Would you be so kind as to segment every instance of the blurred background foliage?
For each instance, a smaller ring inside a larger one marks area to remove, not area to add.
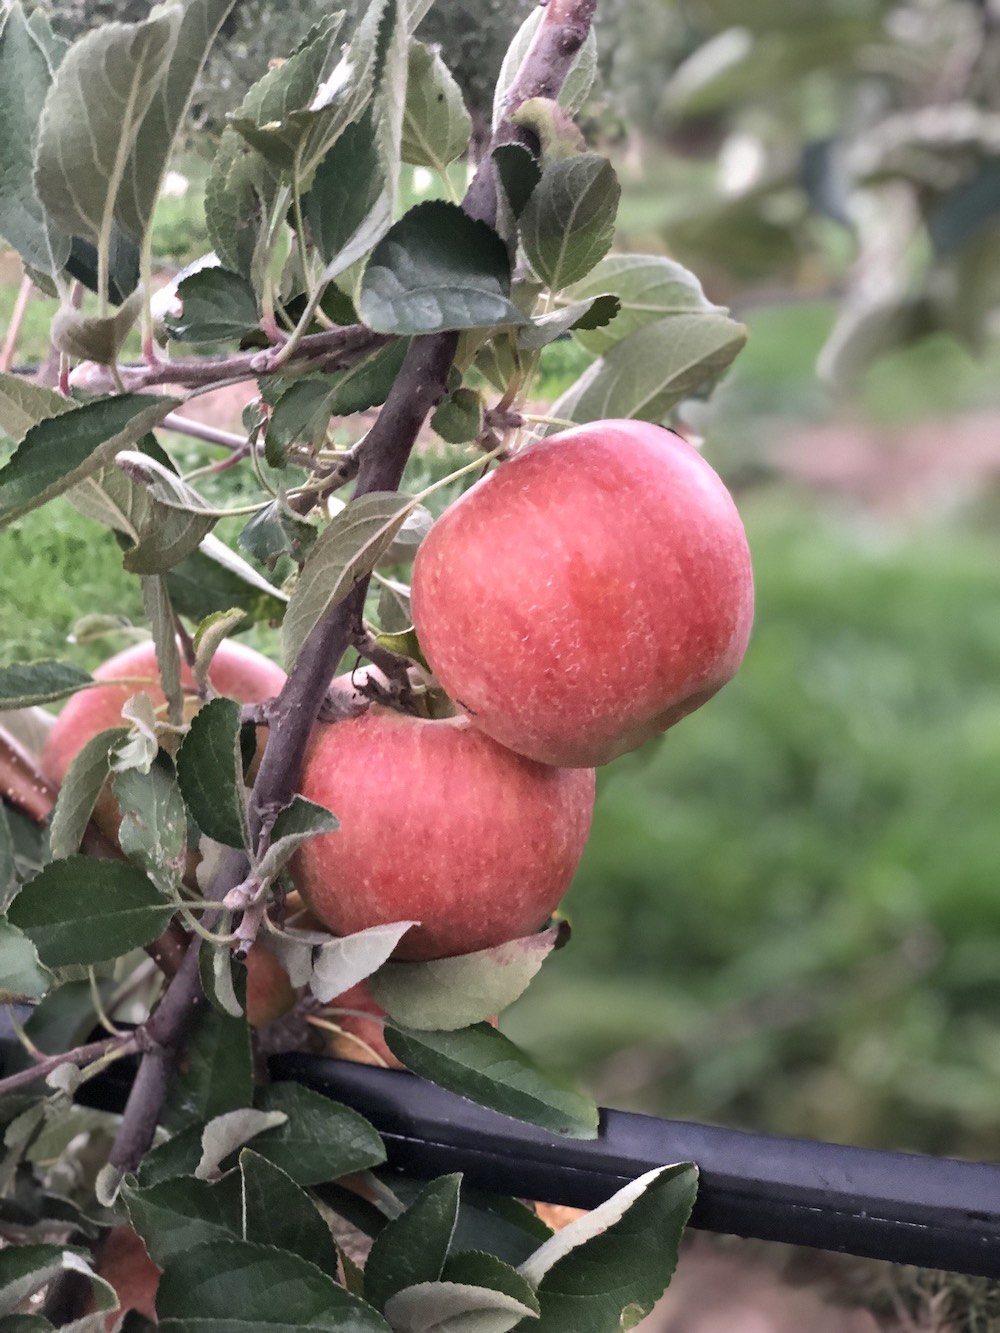
[[[613,156],[624,186],[619,246],[677,256],[750,326],[750,345],[711,402],[685,404],[680,419],[736,491],[754,551],[759,611],[750,651],[738,680],[668,736],[603,773],[592,841],[565,907],[576,927],[573,945],[555,957],[504,1026],[543,1058],[582,1073],[606,1102],[665,1114],[877,1145],[998,1157],[1000,1062],[1000,386],[1000,2],[980,0],[599,0],[602,87],[585,110],[587,134]],[[60,502],[16,525],[0,567],[3,660],[72,653],[91,666],[119,644],[102,640],[69,650],[64,640],[81,613],[142,613],[110,539]],[[162,203],[156,251],[176,265],[205,250],[199,192],[225,108],[329,6],[319,0],[240,0],[206,76],[181,170],[188,191]],[[512,20],[507,11],[449,0],[436,5],[420,35],[442,43],[481,125]],[[589,362],[574,342],[547,348],[537,398],[555,399]],[[53,14],[66,32],[129,13],[130,0],[55,0]],[[45,350],[41,321],[25,326],[25,358]],[[0,319],[12,306],[17,279],[0,284]]]

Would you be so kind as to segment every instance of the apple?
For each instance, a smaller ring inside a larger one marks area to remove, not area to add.
[[[588,767],[606,763],[668,728],[709,699],[734,675],[746,650],[753,614],[752,572],[745,532],[734,502],[717,474],[693,447],[660,426],[629,420],[609,420],[584,425],[533,443],[472,487],[439,518],[418,550],[413,571],[412,614],[421,648],[445,691],[479,731],[531,760],[554,765]]]
[[[258,938],[246,958],[246,1017],[251,1026],[257,1028],[266,1026],[282,1017],[295,1006],[297,993],[280,961],[268,948],[263,938]]]
[[[374,999],[365,981],[361,981],[330,1003],[328,1016],[342,1031],[338,1033],[325,1032],[327,1054],[356,1063],[399,1069],[404,1067],[389,1049],[384,1037],[384,1025],[385,1011]],[[340,1009],[359,1011],[354,1013],[338,1013]]]
[[[291,863],[292,877],[307,906],[328,929],[340,936],[403,919],[421,922],[404,936],[393,955],[399,959],[422,960],[480,950],[531,933],[543,925],[565,892],[582,853],[590,826],[594,795],[594,772],[539,765],[498,745],[459,716],[429,721],[373,703],[363,715],[314,728],[306,753],[300,788],[304,796],[331,809],[340,821],[339,831],[314,837],[304,844]]]
[[[116,1327],[124,1312],[134,1309],[156,1324],[155,1298],[161,1271],[149,1257],[142,1241],[133,1229],[126,1225],[119,1225],[109,1230],[99,1244],[96,1257],[96,1272],[113,1286],[118,1296],[121,1308],[104,1316],[104,1328],[109,1331]],[[93,1299],[89,1310],[93,1312]]]
[[[98,667],[93,676],[98,680],[114,681],[127,679],[130,683],[117,683],[81,691],[67,701],[46,737],[39,762],[43,772],[56,783],[61,785],[74,758],[87,742],[102,730],[123,725],[121,709],[130,697],[144,690],[157,708],[165,704],[153,642],[146,641],[122,651]],[[209,675],[216,692],[244,703],[261,703],[279,693],[287,677],[268,657],[230,640],[223,641],[213,658]],[[121,815],[108,785],[104,787],[95,808],[94,821],[106,836],[116,841]],[[188,721],[202,705],[190,669],[183,661],[181,677],[185,692],[185,716]],[[267,733],[262,727],[257,731],[261,745]]]

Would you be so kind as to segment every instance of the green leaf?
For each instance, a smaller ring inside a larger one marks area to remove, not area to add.
[[[431,418],[431,427],[446,443],[461,444],[474,440],[482,428],[483,402],[480,394],[472,389],[459,387],[435,410]]]
[[[522,1280],[518,1296],[492,1287],[444,1277],[441,1283],[416,1284],[400,1292],[386,1304],[386,1313],[393,1325],[394,1333],[503,1333],[520,1326],[525,1319],[533,1321],[539,1307],[530,1286]],[[466,1256],[470,1258],[487,1258],[487,1256]]]
[[[495,87],[492,124],[494,131],[506,112],[506,99],[519,68],[543,19],[543,9],[533,9],[521,26],[511,43],[503,60]],[[567,114],[572,115],[581,107],[590,93],[597,67],[597,47],[595,30],[591,28],[560,89],[558,97],[559,104]]]
[[[0,911],[4,911],[16,892],[19,885],[17,850],[10,817],[5,807],[0,803]],[[23,817],[14,815],[15,820]]]
[[[401,151],[403,161],[413,165],[424,166],[443,172],[449,163],[466,151],[472,130],[472,120],[465,106],[460,88],[436,48],[412,39],[409,46],[408,71]]]
[[[297,794],[290,803],[280,811],[271,829],[268,847],[256,867],[256,873],[263,882],[270,883],[279,875],[295,851],[310,839],[320,834],[335,832],[340,827],[339,820],[327,809]]]
[[[519,143],[501,144],[492,152],[498,183],[503,195],[506,209],[514,221],[519,218],[541,178],[541,167],[529,150]],[[511,228],[511,233],[516,232],[516,228]],[[507,236],[506,229],[503,234]]]
[[[552,416],[581,422],[630,417],[659,423],[673,406],[726,369],[746,342],[746,328],[722,314],[671,316],[644,327],[610,349],[606,356],[593,363],[551,408]]]
[[[71,48],[58,69],[43,110],[35,159],[34,185],[46,210],[69,232],[99,244],[110,223],[114,203],[129,153],[143,117],[166,73],[176,41],[181,14],[178,7],[170,7],[137,24],[106,23],[86,33]]]
[[[77,404],[54,390],[14,375],[3,372],[0,376],[0,429],[14,441],[20,442],[31,427],[42,421],[76,409]],[[2,182],[0,182],[0,197],[2,197]]]
[[[387,963],[369,982],[374,997],[390,1016],[414,1029],[448,1031],[479,1023],[502,1011],[523,993],[555,945],[558,931],[553,927],[540,933],[470,954],[424,962]]]
[[[383,1311],[388,1301],[400,1291],[417,1283],[434,1283],[440,1277],[449,1249],[457,1217],[461,1174],[451,1174],[430,1182],[401,1216],[388,1223],[377,1235],[366,1263],[364,1293],[367,1300]]]
[[[164,1181],[193,1175],[198,1166],[202,1153],[202,1126],[193,1125],[153,1148],[144,1157],[139,1167],[138,1178],[143,1188],[159,1184]]]
[[[405,933],[415,922],[397,922],[369,928],[344,937],[334,939],[320,947],[313,964],[309,984],[312,992],[321,1003],[329,1003],[372,974],[388,959]]]
[[[267,442],[281,449],[300,441],[311,442],[319,431],[325,431],[331,416],[346,416],[365,411],[384,402],[401,367],[408,345],[407,340],[394,340],[354,366],[334,375],[308,376],[292,382],[273,402],[273,409],[267,431]]]
[[[48,992],[53,980],[45,968],[41,966],[35,946],[30,939],[0,916],[0,1003],[37,1002]]]
[[[249,520],[237,539],[238,545],[255,560],[272,567],[282,555],[287,555],[298,563],[304,563],[318,535],[318,530],[314,525],[291,510],[280,498],[258,512]]]
[[[319,253],[331,269],[323,277],[329,281],[367,251],[392,222],[391,195],[387,187],[386,166],[381,157],[374,113],[370,108],[356,124],[348,125],[317,167],[310,190],[303,200],[304,215]],[[356,239],[367,240],[371,241],[358,254],[350,243]]]
[[[377,1165],[385,1160],[384,1145],[375,1130],[357,1113],[304,1087],[288,1083],[277,1083],[258,1089],[254,1103],[260,1110],[285,1112],[287,1123],[260,1136],[255,1142],[255,1151],[283,1170],[299,1185],[314,1184]]]
[[[599,1116],[593,1102],[576,1091],[559,1087],[542,1074],[524,1052],[485,1022],[456,1032],[424,1032],[386,1025],[385,1038],[390,1050],[407,1068],[449,1090],[496,1111],[558,1133],[578,1138],[596,1137]]]
[[[536,1285],[542,1316],[532,1327],[543,1333],[602,1333],[606,1330],[633,1326],[649,1312],[668,1284],[676,1265],[680,1242],[693,1205],[697,1187],[697,1168],[689,1163],[655,1169],[627,1185],[599,1207],[557,1233],[520,1267],[521,1274]]]
[[[329,1228],[306,1193],[282,1170],[252,1150],[244,1149],[240,1155],[240,1167],[244,1237],[247,1241],[269,1245],[298,1255],[335,1279],[337,1275],[337,1257]]]
[[[193,637],[193,645],[195,657],[191,673],[202,688],[208,687],[212,661],[217,651],[232,632],[242,625],[246,618],[245,613],[240,608],[231,608],[225,611],[216,612],[202,620],[198,626]]]
[[[121,773],[114,779],[112,790],[123,815],[118,837],[123,853],[147,872],[153,883],[165,893],[178,889],[185,870],[187,846],[187,822],[184,804],[173,773],[166,763],[154,763],[148,774],[132,768]]]
[[[246,970],[241,965],[238,970],[228,947],[215,945],[203,940],[199,954],[199,973],[205,997],[211,1006],[220,1013],[240,1020],[245,1014],[245,984]],[[240,973],[245,981],[242,988],[243,999],[237,994],[237,981]]]
[[[287,1333],[291,1330],[314,1330],[318,1333],[390,1333],[390,1326],[368,1305],[339,1286],[332,1278],[298,1255],[247,1241],[232,1240],[213,1243],[174,1256],[166,1267],[157,1292],[157,1309],[161,1333],[266,1333],[270,1329]]]
[[[327,612],[344,600],[358,583],[370,573],[391,543],[413,505],[412,498],[396,492],[371,492],[349,502],[320,535],[294,587],[282,627],[283,650],[286,662],[291,666],[312,629]]]
[[[412,562],[420,545],[428,534],[435,518],[423,505],[416,505],[407,515],[402,526],[395,535],[389,547],[380,558],[378,563],[379,567],[391,567]]]
[[[171,601],[176,611],[197,621],[217,611],[239,607],[255,623],[281,620],[288,596],[272,585],[245,560],[211,533],[203,539],[196,552],[166,574],[166,581]]]
[[[377,332],[415,334],[527,322],[527,317],[510,301],[511,279],[507,248],[494,230],[482,222],[471,219],[459,206],[436,199],[417,205],[392,226],[373,251],[362,279],[358,309],[364,323]]]
[[[126,394],[92,401],[56,418],[44,420],[30,428],[10,460],[0,470],[0,525],[4,525],[62,493],[107,463],[120,450],[129,448],[178,404],[178,400],[157,395]]]
[[[278,178],[266,161],[250,147],[233,127],[227,126],[223,131],[206,183],[205,204],[207,229],[215,252],[224,266],[250,280],[255,279],[256,260],[267,218],[276,196]]]
[[[327,15],[314,25],[293,54],[271,69],[249,89],[237,113],[230,118],[231,125],[262,155],[281,169],[290,169],[296,163],[296,152],[306,134],[301,119],[293,119],[292,113],[306,111],[316,99],[323,79],[329,75],[336,50],[336,40],[345,15],[341,12]]]
[[[5,130],[0,142],[0,215],[4,237],[20,254],[28,266],[54,277],[64,268],[70,252],[70,238],[47,214],[36,192],[33,180],[34,157],[43,105],[55,73],[59,48],[51,44],[51,29],[37,27],[35,14],[28,22],[20,5],[14,5],[6,14],[0,34],[0,116]]]
[[[295,114],[290,118],[305,130],[301,175],[306,178],[319,164],[350,123],[357,122],[376,93],[380,94],[380,110],[382,150],[386,157],[386,174],[389,187],[390,216],[393,203],[399,138],[405,94],[406,56],[406,32],[401,20],[400,5],[394,0],[374,0],[364,10],[342,61],[309,110]]]
[[[443,1282],[490,1289],[504,1294],[518,1301],[534,1313],[538,1313],[538,1302],[531,1284],[515,1269],[492,1253],[458,1252],[446,1262],[442,1277]]]
[[[203,343],[237,340],[258,328],[260,319],[256,294],[247,280],[241,275],[219,267],[206,267],[190,275],[178,285],[177,294],[182,303],[182,313],[178,318],[165,321],[172,339],[188,343]]]
[[[620,189],[613,167],[607,159],[597,153],[581,153],[547,165],[520,218],[520,232],[526,255],[533,269],[551,290],[558,291],[586,276],[606,254],[612,243]]]
[[[707,300],[699,281],[690,271],[675,261],[664,256],[637,254],[612,254],[603,259],[588,276],[565,291],[564,296],[573,302],[585,300],[607,291],[615,292],[620,302],[620,311],[610,324],[601,327],[575,328],[577,340],[591,352],[601,354],[642,327],[668,316],[701,313],[723,314],[724,310]]]
[[[249,1107],[242,1107],[222,1114],[209,1121],[200,1134],[200,1156],[195,1167],[195,1175],[200,1179],[207,1179],[214,1175],[224,1160],[240,1149],[250,1140],[283,1124],[287,1118],[283,1111],[264,1111]],[[199,1129],[199,1125],[195,1124],[182,1132],[182,1136]]]
[[[143,298],[138,288],[123,302],[116,314],[104,317],[84,314],[71,305],[63,305],[53,319],[51,327],[51,341],[58,349],[79,360],[89,360],[104,365],[112,365],[116,360],[141,311]]]
[[[241,1184],[239,1176],[234,1173],[217,1182],[211,1183],[186,1176],[169,1179],[147,1187],[138,1187],[133,1178],[126,1178],[120,1193],[132,1226],[143,1240],[150,1257],[162,1269],[175,1256],[216,1241],[241,1236]]]
[[[112,1285],[94,1274],[87,1261],[89,1253],[81,1248],[62,1245],[39,1244],[35,1245],[10,1245],[0,1251],[0,1319],[6,1322],[22,1304],[65,1271],[77,1272],[89,1280],[96,1307],[100,1312],[117,1309],[117,1299]]]
[[[620,303],[617,296],[610,293],[603,293],[562,307],[532,320],[529,326],[518,331],[517,340],[519,349],[540,350],[572,329],[596,329],[613,322],[620,309]]]
[[[191,1124],[203,1124],[227,1113],[250,1105],[253,1094],[253,1075],[249,1031],[246,1020],[221,1013],[215,1008],[205,1006],[198,1017],[187,1045],[183,1066],[175,1072],[171,1081],[163,1122],[168,1129],[176,1132]]]
[[[232,699],[217,698],[204,705],[195,716],[177,755],[177,776],[183,798],[198,827],[211,838],[228,846],[242,848],[247,844],[246,818],[240,745],[240,705]]]
[[[215,515],[203,513],[207,506],[202,497],[171,470],[141,451],[123,451],[116,456],[116,469],[106,469],[83,485],[101,486],[105,502],[118,500],[118,511],[129,523],[128,534],[135,544],[124,555],[123,564],[127,571],[145,575],[162,574],[191,555],[216,523]],[[123,475],[124,485],[117,483],[113,475],[116,470]]]
[[[73,664],[54,661],[44,661],[32,663],[17,663],[0,668],[0,710],[10,710],[57,702],[93,684],[92,675]]]
[[[167,70],[143,119],[127,162],[115,203],[115,216],[122,227],[139,242],[147,230],[171,156],[173,145],[186,116],[191,97],[215,37],[236,0],[187,0]]]
[[[174,726],[182,726],[184,719],[184,702],[182,688],[180,652],[178,644],[174,614],[165,580],[161,575],[144,575],[141,579],[144,610],[152,631],[159,682],[167,702],[167,721]],[[146,701],[147,725],[144,729],[140,722],[140,731],[145,730],[157,738],[155,715],[147,695],[139,695],[139,702]],[[127,707],[122,714],[127,717],[132,716]],[[125,766],[141,766],[148,772],[147,764],[137,765],[129,764]]]
[[[49,863],[32,881],[24,886],[8,910],[8,919],[32,940],[44,965],[53,968],[76,964],[91,964],[110,960],[152,941],[165,930],[173,911],[146,876],[128,863],[76,855]]]
[[[118,727],[101,731],[87,742],[74,758],[60,788],[50,824],[49,846],[52,859],[62,859],[78,851],[100,793],[111,772],[113,749],[128,736],[128,728]]]

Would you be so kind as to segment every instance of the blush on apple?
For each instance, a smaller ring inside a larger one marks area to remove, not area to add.
[[[157,708],[165,703],[152,641],[146,641],[118,653],[95,670],[95,680],[110,681],[127,680],[131,683],[113,683],[81,691],[67,701],[48,734],[39,761],[44,774],[61,785],[72,762],[84,745],[102,730],[122,725],[121,709],[130,697],[144,690]],[[245,703],[262,703],[279,693],[286,679],[284,672],[264,655],[227,639],[221,644],[212,661],[209,677],[217,693]],[[98,799],[93,818],[103,834],[116,841],[121,813],[107,785]],[[185,694],[185,716],[189,720],[201,705],[190,669],[183,662],[181,677]],[[259,728],[258,735],[261,741],[267,732]]]
[[[629,419],[584,425],[532,444],[474,486],[439,518],[418,551],[413,572],[412,610],[421,648],[443,687],[478,730],[520,754],[549,765],[587,767],[608,762],[671,726],[710,698],[734,675],[746,650],[753,614],[752,571],[743,524],[728,491],[710,465],[681,438],[657,426]]]
[[[340,822],[339,831],[309,839],[292,860],[292,876],[310,910],[335,934],[346,935],[373,926],[407,919],[422,922],[403,937],[394,955],[402,959],[428,959],[480,950],[533,932],[545,922],[565,892],[587,840],[594,797],[594,773],[583,769],[565,770],[533,763],[493,742],[461,717],[427,721],[374,703],[364,715],[315,728],[307,751],[300,787],[302,794],[332,810]]]

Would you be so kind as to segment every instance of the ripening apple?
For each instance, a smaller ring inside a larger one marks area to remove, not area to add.
[[[120,711],[129,698],[144,690],[157,708],[165,704],[153,642],[145,641],[118,653],[98,667],[93,676],[99,681],[129,681],[82,690],[67,701],[48,733],[39,762],[44,773],[56,783],[61,785],[74,758],[88,741],[103,730],[124,725]],[[279,693],[286,679],[284,672],[264,655],[226,639],[213,657],[209,677],[217,693],[248,704],[261,703]],[[107,785],[99,797],[93,820],[109,838],[116,839],[121,815]],[[185,717],[189,721],[201,705],[190,669],[182,662],[181,680],[185,692]]]
[[[588,767],[607,763],[676,723],[715,694],[735,673],[746,650],[753,614],[752,573],[745,532],[732,498],[710,464],[680,437],[654,424],[612,419],[578,427],[533,443],[475,485],[439,517],[416,554],[412,587],[413,618],[422,650],[444,689],[480,732],[541,764]]]
[[[375,703],[361,716],[315,727],[307,750],[300,786],[303,795],[335,812],[340,830],[309,839],[292,860],[292,878],[309,908],[337,936],[400,920],[420,921],[403,938],[394,953],[398,959],[421,960],[477,951],[534,932],[546,921],[564,893],[580,859],[589,832],[594,796],[594,774],[591,770],[557,768],[536,764],[502,747],[458,716],[429,721]]]

